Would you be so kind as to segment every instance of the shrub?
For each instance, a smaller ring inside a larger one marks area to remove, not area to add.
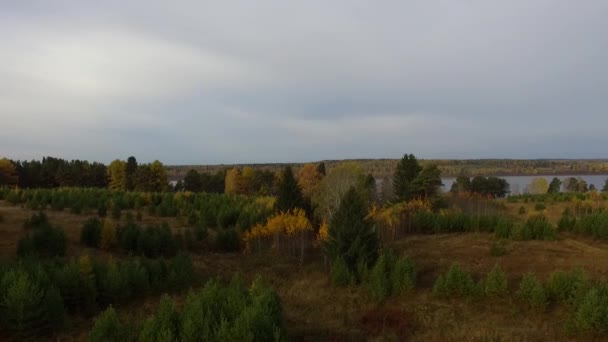
[[[350,271],[344,260],[339,256],[333,263],[331,269],[331,279],[333,284],[337,286],[347,286],[353,282],[353,276]]]
[[[29,229],[33,229],[46,227],[50,226],[50,223],[47,216],[44,212],[40,211],[41,212],[35,213],[28,219],[24,222],[24,228]]]
[[[580,300],[575,309],[571,319],[571,324],[575,331],[591,334],[605,334],[608,330],[608,288],[604,284],[589,290]]]
[[[582,269],[578,268],[567,273],[560,271],[552,273],[547,284],[547,294],[552,299],[567,304],[573,305],[578,302],[591,287],[591,281]]]
[[[546,208],[545,204],[541,203],[536,203],[535,208],[536,211],[542,211],[546,209]]]
[[[97,218],[89,218],[85,223],[82,229],[81,233],[81,237],[80,239],[83,244],[89,247],[93,247],[94,248],[99,247],[101,237],[102,225],[101,221]]]
[[[43,257],[52,257],[65,255],[67,243],[65,234],[62,229],[49,226],[37,229],[30,234],[19,241],[17,253],[20,256],[27,256],[29,255]]]
[[[556,239],[556,232],[548,221],[545,216],[541,215],[532,216],[526,220],[524,224],[519,226],[516,237],[521,240],[552,240]]]
[[[579,218],[576,222],[574,226],[574,230],[578,233],[592,236],[597,239],[601,239],[603,240],[608,239],[608,212],[597,212],[599,213],[586,214]]]
[[[201,290],[189,292],[181,312],[177,311],[172,301],[166,295],[162,298],[158,310],[149,318],[145,321],[138,334],[140,341],[280,341],[284,339],[283,330],[282,311],[279,298],[275,291],[258,278],[248,290],[239,278],[235,276],[228,286],[224,287],[217,280],[211,279]],[[124,326],[114,311],[100,316],[94,326],[95,333],[91,332],[90,336],[97,337],[91,341],[107,340],[111,341],[121,338],[128,340],[128,336],[111,334],[113,330],[119,332],[124,330]]]
[[[573,231],[575,227],[577,222],[576,218],[570,215],[568,211],[564,211],[558,223],[558,230],[561,231]]]
[[[378,301],[382,300],[390,295],[392,289],[391,276],[396,262],[394,254],[390,251],[385,251],[378,259],[371,271],[368,282],[368,287],[372,298]]]
[[[171,299],[165,295],[161,299],[158,311],[151,317],[146,320],[142,328],[139,338],[142,341],[159,342],[170,341],[174,341],[178,340],[179,334],[179,330],[178,326],[179,322],[179,315],[175,308]]]
[[[56,288],[42,284],[42,274],[35,278],[23,270],[11,270],[4,275],[1,282],[2,296],[0,299],[1,318],[4,323],[15,336],[19,339],[27,339],[39,335],[47,329],[57,328],[62,325],[64,317],[64,312],[62,300]]]
[[[475,284],[471,275],[461,269],[461,267],[457,264],[453,264],[446,274],[439,276],[434,285],[433,290],[433,294],[444,297],[453,296],[469,296],[475,294]]]
[[[115,309],[111,306],[105,310],[95,319],[94,324],[89,334],[89,342],[121,342],[128,339],[128,332],[125,326],[121,322]]]
[[[526,211],[526,208],[524,206],[520,206],[519,211],[518,209],[518,214],[521,215],[525,215]]]
[[[495,237],[499,239],[507,239],[511,238],[513,230],[514,225],[512,221],[503,218],[503,219],[498,220],[498,221],[494,229]]]
[[[217,226],[221,228],[227,229],[228,228],[233,228],[236,224],[239,217],[239,211],[233,208],[224,208],[219,214],[217,218]]]
[[[402,294],[415,288],[417,279],[417,273],[414,261],[408,257],[401,257],[396,261],[394,268],[391,281],[392,281],[392,293],[396,295]]]
[[[522,279],[519,286],[518,295],[519,298],[528,303],[531,308],[539,310],[544,311],[548,303],[548,299],[544,289],[541,283],[537,280],[536,276],[532,273],[527,273]]]
[[[509,291],[508,285],[508,281],[506,275],[497,263],[492,270],[488,273],[486,277],[481,283],[481,288],[484,295],[491,297],[502,297],[507,295]]]

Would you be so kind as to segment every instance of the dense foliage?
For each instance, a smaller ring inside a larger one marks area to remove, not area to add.
[[[280,301],[275,291],[261,280],[256,280],[248,289],[239,277],[235,276],[227,287],[212,278],[201,290],[190,292],[186,299],[182,310],[177,310],[174,304],[168,296],[163,297],[156,312],[142,323],[131,321],[122,321],[113,308],[109,308],[97,318],[89,336],[91,341],[200,341],[280,341],[284,339],[282,311]]]
[[[85,256],[78,259],[63,261],[59,259],[49,259],[45,261],[39,261],[35,259],[25,259],[0,266],[0,325],[15,337],[21,339],[28,337],[40,336],[63,327],[65,311],[86,316],[94,314],[97,309],[110,305],[124,303],[135,298],[140,298],[149,294],[164,291],[176,291],[189,286],[193,280],[193,267],[189,255],[180,255],[171,259],[158,259],[154,260],[133,258],[125,261],[107,261],[95,260]]]

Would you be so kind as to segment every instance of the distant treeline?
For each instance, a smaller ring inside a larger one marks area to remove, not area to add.
[[[524,175],[561,175],[584,174],[608,174],[608,159],[563,159],[547,160],[483,159],[476,159],[472,160],[421,160],[421,165],[436,164],[442,172],[442,177],[454,177],[465,175],[472,177],[477,176],[501,176]],[[235,167],[240,168],[247,166],[257,170],[266,170],[274,173],[289,165],[296,170],[305,163],[270,163],[268,164],[233,164],[211,165],[175,165],[167,166],[169,179],[177,180],[184,178],[187,172],[192,169],[206,173],[214,173]],[[399,159],[360,159],[358,160],[329,160],[323,161],[328,169],[332,168],[345,161],[356,161],[361,165],[366,174],[371,174],[376,178],[391,178]]]
[[[23,161],[18,160],[0,159],[0,185],[17,185],[23,188],[86,187],[106,187],[130,190],[155,191],[164,190],[165,176],[168,181],[185,180],[188,171],[195,170],[201,174],[200,187],[212,192],[219,192],[224,188],[223,180],[228,170],[235,168],[240,170],[251,169],[256,173],[256,182],[268,186],[271,178],[286,166],[291,166],[296,173],[306,164],[302,163],[252,164],[216,165],[176,165],[166,166],[157,161],[149,164],[138,164],[133,156],[126,161],[116,160],[109,165],[81,160],[67,160],[51,157],[45,157],[41,160]],[[544,175],[608,174],[608,159],[525,160],[503,159],[478,159],[476,160],[421,160],[421,165],[437,165],[443,177],[474,176]],[[344,162],[355,161],[361,166],[365,174],[370,174],[377,179],[391,179],[398,162],[398,159],[362,159],[358,160],[333,160],[323,161],[328,170],[333,168]],[[198,189],[199,182],[191,177],[191,185]]]

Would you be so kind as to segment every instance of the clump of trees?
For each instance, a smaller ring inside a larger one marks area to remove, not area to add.
[[[193,282],[193,267],[189,255],[181,254],[171,259],[143,259],[135,258],[122,261],[107,261],[95,260],[85,256],[75,260],[48,259],[41,261],[34,259],[22,259],[8,264],[0,265],[0,327],[11,334],[13,338],[20,340],[35,339],[64,327],[66,312],[87,316],[93,315],[99,308],[124,303],[135,298],[140,298],[148,294],[164,291],[175,291],[183,289]]]
[[[302,209],[294,209],[284,212],[282,212],[270,218],[264,225],[258,224],[245,233],[243,238],[246,244],[246,251],[259,251],[271,249],[278,253],[299,258],[301,263],[303,262],[305,250],[311,246],[313,234],[313,226]]]
[[[451,192],[455,193],[464,192],[474,193],[492,197],[495,198],[504,198],[509,193],[510,189],[508,182],[504,179],[496,177],[485,177],[477,176],[471,179],[470,177],[460,175],[452,185]]]
[[[167,172],[163,164],[157,160],[151,163],[138,165],[135,157],[129,157],[127,161],[116,159],[108,166],[107,171],[109,181],[108,186],[110,190],[125,191],[130,191],[161,192],[169,189]]]
[[[177,310],[172,300],[167,296],[163,297],[156,312],[142,323],[135,321],[122,320],[111,306],[98,316],[89,335],[91,341],[185,341],[279,341],[285,338],[283,327],[282,310],[278,295],[271,287],[258,278],[248,289],[239,277],[235,276],[227,287],[223,285],[217,280],[211,279],[201,290],[190,292],[186,299],[182,310]]]
[[[407,257],[397,257],[390,249],[382,253],[375,264],[368,273],[364,275],[364,279],[367,284],[369,292],[373,299],[380,301],[391,295],[399,295],[415,289],[417,278],[417,272],[415,264],[411,258]]]
[[[22,256],[49,257],[55,257],[65,255],[67,244],[65,233],[61,227],[52,226],[47,217],[42,211],[34,215],[23,224],[26,231],[26,236],[19,240],[17,250],[17,255]]]
[[[91,163],[87,161],[77,160],[68,161],[60,158],[45,157],[40,161],[9,161],[5,159],[0,163],[0,185],[17,185],[21,188],[44,188],[67,187],[105,187],[108,185],[107,174],[107,169],[104,164],[95,162]]]
[[[429,164],[424,167],[421,166],[415,156],[411,154],[405,154],[398,164],[395,171],[393,183],[393,194],[396,202],[405,202],[420,198],[429,199],[435,197],[438,193],[441,186],[443,185],[441,181],[441,172],[436,164]]]
[[[181,190],[193,192],[224,193],[226,172],[220,171],[214,174],[200,173],[192,168],[186,174],[183,180],[178,181],[175,187],[176,192]]]

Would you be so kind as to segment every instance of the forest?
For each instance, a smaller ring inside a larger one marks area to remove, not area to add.
[[[0,161],[0,340],[153,341],[360,341],[529,340],[533,341],[603,339],[608,337],[608,284],[605,280],[608,260],[608,184],[602,189],[590,188],[576,178],[548,181],[534,178],[530,194],[509,195],[509,184],[493,170],[564,169],[576,163],[576,172],[599,172],[602,162],[538,161],[482,162],[442,162],[422,161],[407,153],[400,160],[387,162],[340,161],[274,166],[253,165],[210,168],[168,167],[159,161],[140,164],[134,156],[108,164],[48,157],[38,161]],[[445,170],[451,167],[457,178],[449,193],[440,191]],[[380,169],[393,165],[382,175],[390,181],[377,182]]]

